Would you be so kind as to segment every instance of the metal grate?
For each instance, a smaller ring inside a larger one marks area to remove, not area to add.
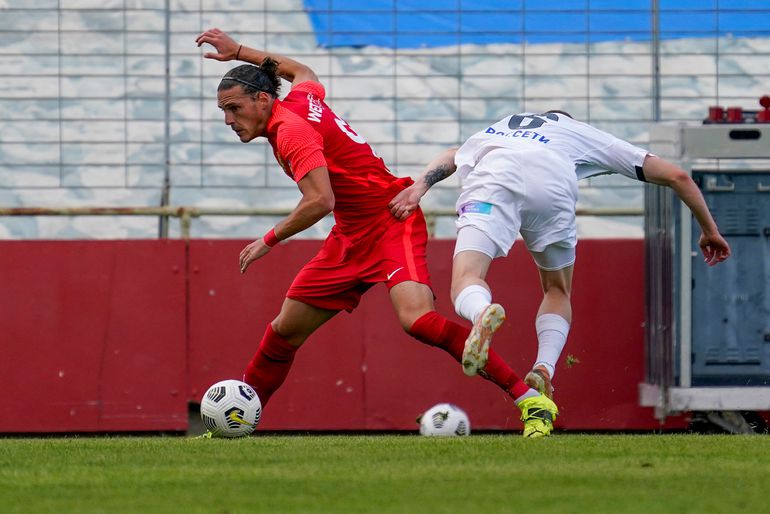
[[[315,68],[328,89],[330,105],[368,139],[397,175],[413,175],[441,149],[456,144],[488,122],[515,111],[559,108],[640,145],[649,143],[648,126],[654,119],[701,121],[709,105],[739,105],[752,110],[770,82],[770,22],[770,8],[742,0],[725,5],[697,2],[623,2],[592,1],[548,4],[529,2],[377,2],[388,7],[375,14],[362,3],[322,1],[167,0],[164,4],[142,0],[7,0],[0,11],[0,206],[42,206],[121,205],[291,206],[297,201],[296,187],[286,180],[265,144],[243,146],[225,129],[215,103],[216,82],[231,64],[203,60],[193,41],[201,29],[217,25],[247,44],[291,55]],[[641,207],[641,186],[628,181],[594,179],[580,186],[598,194],[584,194],[584,207]],[[332,24],[323,35],[315,31],[310,17],[336,15],[380,19],[379,29],[337,30]],[[387,42],[426,37],[445,45],[405,48],[336,46],[335,41],[362,35]],[[0,238],[45,236],[47,229],[2,221]],[[445,19],[445,28],[426,31],[414,22],[421,17]],[[450,190],[429,207],[451,208],[453,181],[441,185]],[[127,232],[147,235],[148,228],[136,226]],[[492,18],[500,24],[491,28],[483,21]]]

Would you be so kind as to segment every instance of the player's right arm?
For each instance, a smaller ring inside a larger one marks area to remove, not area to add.
[[[318,77],[311,68],[286,56],[251,48],[236,42],[229,35],[217,28],[212,28],[201,33],[195,40],[199,48],[205,42],[215,47],[216,52],[205,53],[203,57],[220,61],[239,60],[260,66],[267,57],[278,63],[277,71],[279,76],[295,85],[307,81],[318,81]]]
[[[701,229],[702,233],[699,239],[699,244],[706,263],[712,266],[727,259],[731,253],[729,245],[720,233],[716,223],[711,214],[700,190],[690,176],[678,166],[649,153],[644,159],[643,170],[645,180],[652,183],[671,187],[692,212]]]
[[[405,220],[419,205],[420,200],[434,184],[450,176],[455,172],[457,168],[454,159],[458,148],[450,148],[440,154],[427,165],[413,184],[400,192],[390,201],[388,205],[393,215],[400,220]]]

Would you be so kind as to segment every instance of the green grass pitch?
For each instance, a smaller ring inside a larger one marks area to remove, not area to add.
[[[238,440],[199,440],[183,437],[116,437],[0,438],[0,510],[3,514],[74,513],[147,514],[344,513],[697,513],[768,512],[770,505],[770,444],[769,436],[701,435],[582,435],[560,434],[542,440],[525,440],[516,434],[484,435],[461,438],[427,438],[414,435],[260,435]]]

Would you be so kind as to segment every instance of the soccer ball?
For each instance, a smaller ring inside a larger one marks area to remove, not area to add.
[[[262,410],[261,401],[253,388],[244,382],[230,379],[218,382],[214,384],[207,390],[202,399],[200,409],[202,421],[213,437],[221,437],[232,438],[246,436],[253,432],[260,420]]]
[[[425,411],[418,420],[420,427],[420,434],[426,436],[465,436],[470,435],[471,430],[469,418],[465,412],[457,406],[449,403],[440,403]]]

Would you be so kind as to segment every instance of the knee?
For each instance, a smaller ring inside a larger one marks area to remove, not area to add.
[[[450,287],[450,299],[453,305],[455,303],[457,298],[463,288],[458,281],[452,280]]]
[[[404,331],[410,335],[410,330],[418,319],[428,312],[427,310],[423,312],[421,311],[408,311],[398,312],[398,317],[399,323]]]
[[[411,335],[411,330],[419,320],[427,314],[436,311],[431,301],[418,301],[399,306],[396,310],[396,314],[400,325],[404,331]]]
[[[282,323],[280,316],[271,322],[271,325],[274,332],[291,345],[295,347],[301,346],[309,336],[311,334],[306,334],[298,331],[293,328],[291,324]]]
[[[544,288],[544,294],[551,296],[560,296],[569,299],[571,295],[571,289],[569,285],[560,283],[556,283],[554,284],[547,284]]]
[[[433,299],[433,292],[429,287],[423,284],[409,283],[405,283],[394,287],[391,291],[392,304],[400,324],[403,329],[408,332],[415,322],[427,313],[434,310]]]

